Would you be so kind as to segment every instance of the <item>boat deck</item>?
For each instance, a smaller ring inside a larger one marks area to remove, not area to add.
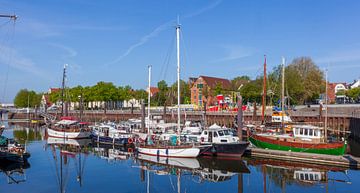
[[[286,151],[282,151],[266,149],[262,149],[253,147],[249,147],[246,151],[244,155],[247,156],[261,158],[268,158],[280,160],[304,163],[323,165],[340,167],[354,169],[360,169],[360,158],[357,158],[350,155],[339,156],[331,155],[318,154],[308,153],[303,153]]]

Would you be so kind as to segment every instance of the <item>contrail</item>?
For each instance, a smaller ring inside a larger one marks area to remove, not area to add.
[[[121,55],[111,62],[110,62],[105,66],[110,65],[116,63],[120,61],[125,57],[129,55],[133,50],[141,46],[146,43],[152,38],[156,37],[159,33],[163,31],[172,25],[177,21],[175,20],[171,20],[162,24],[156,28],[150,33],[142,37],[139,42],[136,43],[132,45]],[[203,14],[203,13],[212,9],[219,5],[221,2],[221,0],[219,0],[215,2],[190,14],[186,14],[183,18],[190,18]]]

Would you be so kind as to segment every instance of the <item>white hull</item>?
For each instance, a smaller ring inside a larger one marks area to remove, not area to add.
[[[47,128],[47,132],[50,137],[62,138],[71,139],[78,139],[89,138],[91,134],[91,132],[85,131],[67,132],[69,131],[57,131],[50,128]]]
[[[185,158],[194,158],[198,156],[200,152],[200,149],[195,147],[189,147],[179,148],[181,147],[173,148],[169,148],[161,147],[157,148],[152,146],[150,147],[140,147],[138,148],[138,152],[142,154],[154,156],[165,157]]]
[[[138,157],[138,159],[150,162],[155,163],[177,167],[189,169],[199,169],[200,167],[200,165],[197,159],[193,158],[169,158],[161,157],[163,158],[158,158],[155,156],[147,155],[143,154],[139,154]]]
[[[81,146],[85,146],[91,143],[91,139],[70,139],[62,138],[48,137],[47,142],[47,144],[64,145]]]

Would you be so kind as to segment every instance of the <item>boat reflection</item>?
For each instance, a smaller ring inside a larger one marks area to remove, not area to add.
[[[180,182],[181,176],[190,176],[191,180],[199,183],[208,182],[222,182],[227,181],[237,174],[242,177],[242,173],[250,173],[250,171],[242,160],[224,160],[213,158],[202,157],[198,158],[173,158],[159,157],[141,154],[138,154],[138,157],[136,159],[138,166],[133,166],[141,168],[141,180],[144,181],[145,177],[145,171],[147,171],[147,181],[150,177],[149,173],[153,173],[156,175],[173,175],[177,176],[178,182],[177,184],[178,188],[178,192],[180,192]],[[242,180],[238,186],[242,186]],[[147,189],[149,191],[149,181]]]
[[[27,162],[17,162],[3,161],[1,162],[0,163],[0,172],[4,173],[7,179],[7,183],[10,184],[18,184],[26,181],[26,177],[25,170],[29,168],[30,168],[30,164],[26,161]]]
[[[312,164],[300,163],[296,163],[292,162],[275,160],[271,159],[251,159],[251,158],[247,160],[248,165],[252,165],[256,167],[263,172],[263,182],[264,192],[267,192],[268,183],[271,182],[285,191],[286,185],[290,185],[295,184],[302,186],[312,186],[316,185],[321,184],[327,187],[329,181],[337,182],[341,182],[351,184],[351,182],[347,174],[347,170],[343,168],[339,167]],[[343,173],[343,175],[336,175],[337,177],[341,177],[341,179],[333,178],[334,175],[328,175],[331,173]]]
[[[72,139],[58,138],[48,137],[46,142],[47,142],[45,146],[45,150],[50,149],[54,162],[56,170],[56,175],[59,186],[60,193],[66,192],[66,188],[68,180],[69,172],[69,166],[72,161],[76,168],[76,180],[79,184],[81,188],[83,184],[83,177],[85,162],[87,156],[91,150],[91,139]]]
[[[117,146],[102,144],[97,143],[97,144],[94,145],[92,150],[95,156],[99,157],[108,161],[109,162],[119,161],[126,160],[134,156],[133,155],[134,150],[133,146]]]

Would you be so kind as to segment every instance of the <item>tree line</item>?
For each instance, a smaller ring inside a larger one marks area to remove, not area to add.
[[[285,67],[285,95],[287,99],[287,103],[295,105],[304,104],[308,102],[312,102],[319,98],[321,93],[325,93],[325,80],[323,71],[316,65],[310,57],[300,57],[295,59]],[[76,86],[65,90],[66,101],[78,102],[81,95],[84,102],[99,101],[127,101],[133,98],[140,100],[142,99],[147,100],[147,92],[143,89],[132,89],[131,86],[117,86],[110,82],[99,81],[95,86]],[[235,92],[240,92],[243,97],[244,103],[249,102],[255,102],[260,103],[263,93],[263,74],[252,80],[249,76],[244,75],[231,79],[231,90],[224,90],[221,84],[210,90],[204,90],[202,95],[207,96],[211,95],[216,96],[217,94],[230,95]],[[282,66],[278,65],[268,72],[266,79],[267,88],[266,93],[267,105],[277,105],[281,97],[281,87],[282,89],[281,78]],[[177,82],[170,85],[164,80],[160,80],[157,84],[159,91],[152,96],[151,101],[151,105],[156,106],[171,106],[177,104]],[[21,89],[15,97],[14,102],[17,107],[32,107],[39,106],[42,94],[25,89]],[[191,104],[191,86],[188,81],[180,80],[180,98],[181,104]],[[360,88],[350,90],[346,91],[346,95],[352,98],[359,98],[360,94]],[[55,102],[61,100],[61,91],[52,93],[49,96],[51,102]]]

